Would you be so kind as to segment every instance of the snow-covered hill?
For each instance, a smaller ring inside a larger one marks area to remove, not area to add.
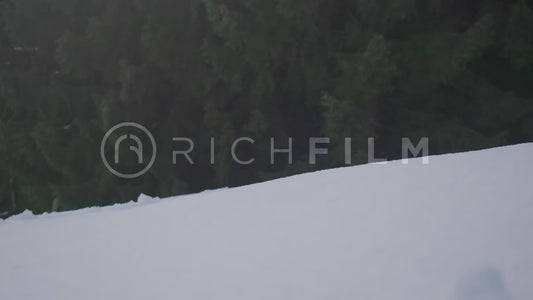
[[[221,190],[159,200],[144,196],[136,203],[37,216],[26,213],[0,222],[0,299],[126,299],[239,300],[262,299],[296,300],[357,299],[426,300],[533,299],[533,143],[472,152],[431,157],[427,166],[419,159],[411,159],[406,166],[399,161],[343,168],[306,174],[238,188]]]

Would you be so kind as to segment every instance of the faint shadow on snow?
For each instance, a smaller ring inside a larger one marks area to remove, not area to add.
[[[453,299],[456,300],[512,300],[513,298],[509,293],[506,287],[501,271],[496,268],[490,267],[483,267],[474,269],[463,276],[459,281],[456,287]]]

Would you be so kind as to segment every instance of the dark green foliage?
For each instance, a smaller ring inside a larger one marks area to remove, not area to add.
[[[366,162],[367,137],[376,137],[378,155],[392,159],[401,156],[401,137],[429,137],[431,153],[455,152],[533,140],[533,5],[527,1],[355,0],[179,0],[89,0],[0,0],[0,217],[30,209],[39,214],[53,209],[66,210],[95,205],[105,205],[132,200],[140,193],[168,196],[223,186],[235,186],[317,169],[343,165],[344,137],[352,137],[353,163]],[[124,121],[139,122],[155,134],[161,157],[147,174],[134,180],[119,179],[108,172],[100,160],[99,145],[104,134],[111,126]],[[171,165],[172,137],[185,136],[195,141],[194,164]],[[330,156],[320,156],[318,166],[308,166],[308,137],[327,136],[331,137]],[[232,162],[230,151],[233,141],[240,136],[253,137],[257,143],[239,148],[243,157],[256,157],[254,164],[244,167]],[[286,147],[289,136],[294,140],[293,164],[288,164],[286,155],[277,156],[280,163],[270,166],[270,137],[276,137],[276,148]],[[210,137],[216,137],[214,166],[209,163]]]

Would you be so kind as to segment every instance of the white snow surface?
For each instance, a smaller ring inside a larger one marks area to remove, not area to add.
[[[112,299],[249,300],[253,299],[308,300],[378,299],[405,300],[449,299],[454,300],[533,300],[533,143],[478,151],[429,157],[428,165],[423,165],[421,158],[409,159],[407,166],[398,161],[341,168],[305,174],[242,187],[162,199],[142,195],[136,203],[35,216],[27,212],[0,222],[0,300],[23,299]]]

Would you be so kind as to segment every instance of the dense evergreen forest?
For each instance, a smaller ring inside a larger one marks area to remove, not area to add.
[[[0,211],[3,217],[29,209],[36,213],[131,201],[141,193],[159,196],[179,195],[217,187],[242,185],[302,172],[344,165],[344,154],[323,156],[316,165],[308,164],[308,137],[331,137],[330,153],[344,153],[344,137],[352,137],[353,164],[366,162],[368,136],[376,139],[376,155],[394,159],[401,155],[401,137],[429,137],[431,155],[533,141],[533,4],[527,1],[495,0],[156,0],[0,0]],[[102,137],[111,126],[124,121],[139,122],[153,133],[163,157],[170,157],[173,136],[186,136],[196,140],[195,165],[183,164],[173,165],[159,158],[147,174],[132,180],[121,179],[108,172],[102,163],[99,150]],[[257,142],[245,151],[258,159],[248,167],[240,166],[229,159],[231,143],[239,136],[253,137]],[[275,137],[282,147],[289,137],[294,138],[293,163],[270,164],[270,137]],[[210,137],[216,137],[215,164],[209,164]]]

